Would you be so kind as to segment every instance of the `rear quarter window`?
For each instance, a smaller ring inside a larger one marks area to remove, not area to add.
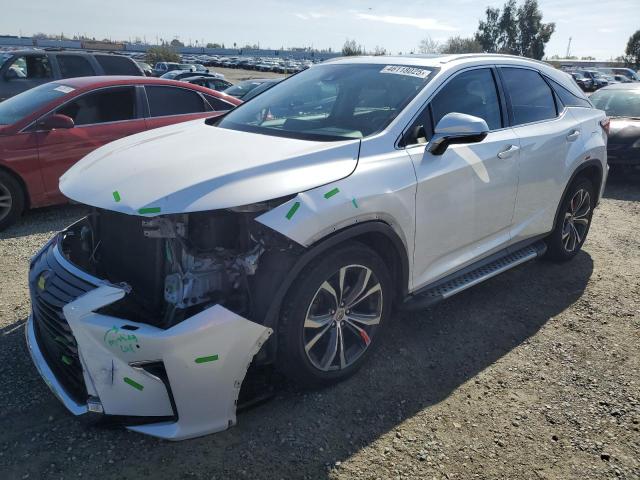
[[[510,98],[514,120],[514,126],[546,120],[552,119],[557,116],[557,111],[553,91],[538,72],[524,68],[502,67],[501,70],[506,89]]]
[[[231,110],[235,106],[223,100],[218,98],[210,95],[204,95],[205,99],[210,105],[214,111],[224,111]]]
[[[95,55],[96,60],[100,65],[106,75],[134,75],[140,76],[141,74],[140,70],[135,63],[130,58],[114,55]]]
[[[557,82],[551,79],[547,78],[549,82],[560,99],[563,105],[568,107],[571,106],[579,107],[592,108],[592,104],[586,99],[575,95],[567,89]]]

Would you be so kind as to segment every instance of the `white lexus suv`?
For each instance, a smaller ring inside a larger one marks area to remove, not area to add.
[[[235,423],[239,391],[249,365],[274,367],[304,385],[317,386],[343,380],[360,368],[373,353],[396,308],[422,308],[540,255],[563,262],[576,255],[584,242],[607,176],[606,146],[608,122],[567,75],[543,63],[511,56],[464,55],[460,56],[343,58],[321,64],[294,75],[224,116],[169,126],[119,140],[92,152],[60,178],[60,190],[71,199],[91,207],[90,215],[57,234],[30,262],[32,312],[27,327],[27,339],[34,362],[51,389],[74,415],[90,411],[121,418],[131,430],[169,439],[183,439],[226,429]]]

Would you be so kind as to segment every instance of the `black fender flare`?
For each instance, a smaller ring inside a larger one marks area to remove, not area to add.
[[[407,249],[398,234],[389,224],[379,220],[374,220],[360,223],[337,231],[309,246],[302,254],[298,256],[286,275],[283,279],[279,280],[279,286],[272,297],[268,308],[261,323],[277,332],[280,309],[285,298],[290,288],[302,270],[313,260],[330,248],[346,241],[370,234],[383,234],[393,245],[398,256],[400,270],[397,274],[401,283],[399,294],[403,297],[407,295],[409,274],[409,262]],[[273,359],[276,352],[276,342],[268,342],[268,358]],[[272,338],[278,336],[273,334]]]

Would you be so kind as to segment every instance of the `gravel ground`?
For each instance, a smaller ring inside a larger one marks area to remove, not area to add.
[[[211,71],[223,74],[226,80],[234,84],[244,80],[270,78],[283,78],[287,75],[271,72],[263,72],[251,70],[237,69],[214,67],[208,67]]]
[[[640,283],[640,181],[610,181],[583,252],[567,265],[532,262],[486,282],[424,312],[396,315],[384,344],[367,368],[343,384],[317,392],[302,392],[293,387],[282,387],[272,401],[240,414],[238,426],[222,433],[179,443],[166,442],[132,433],[120,428],[108,428],[69,415],[49,391],[32,366],[24,341],[24,324],[29,307],[26,279],[28,259],[52,233],[82,214],[81,207],[59,207],[29,213],[22,222],[0,235],[0,472],[3,479],[78,478],[194,478],[198,479],[243,478],[355,478],[520,479],[553,478],[640,478]]]

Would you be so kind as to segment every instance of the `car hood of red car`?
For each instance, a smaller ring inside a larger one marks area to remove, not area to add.
[[[360,139],[331,142],[309,141],[238,131],[207,125],[204,120],[196,120],[152,130],[115,141],[92,152],[66,172],[60,179],[60,189],[68,198],[84,204],[129,214],[147,214],[151,215],[194,212],[241,206],[294,194],[338,180],[350,175],[357,165]]]

